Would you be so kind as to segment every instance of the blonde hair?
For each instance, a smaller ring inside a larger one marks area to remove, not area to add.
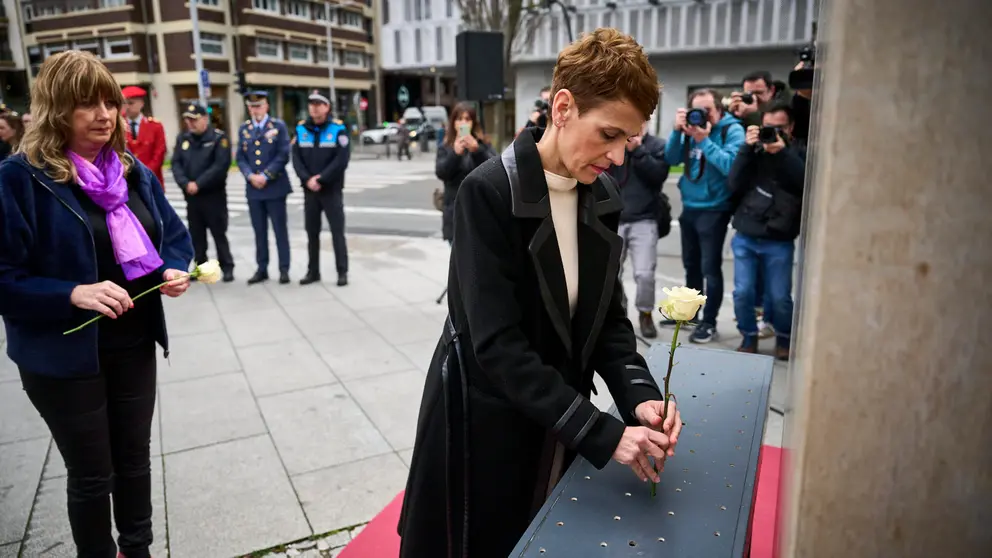
[[[109,70],[90,52],[70,50],[53,55],[45,60],[31,89],[31,109],[34,123],[26,131],[19,148],[31,165],[42,170],[57,182],[70,182],[75,180],[76,172],[65,151],[73,132],[73,114],[76,108],[108,101],[122,108],[124,100],[120,87]],[[126,131],[119,111],[117,121],[108,144],[120,157],[126,175],[134,165],[134,161],[126,151]]]

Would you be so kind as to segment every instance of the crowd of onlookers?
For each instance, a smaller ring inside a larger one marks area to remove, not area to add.
[[[677,218],[686,285],[704,293],[708,299],[695,322],[689,341],[703,344],[718,338],[717,317],[724,297],[723,252],[729,228],[735,229],[731,244],[734,260],[733,300],[737,327],[743,337],[738,351],[756,353],[759,338],[776,337],[775,354],[779,359],[789,359],[793,310],[792,283],[796,240],[800,231],[810,90],[793,91],[764,70],[744,76],[739,90],[726,99],[713,89],[692,90],[686,108],[678,109],[668,141],[650,134],[648,128],[628,141],[626,158],[607,171],[619,186],[624,204],[619,231],[624,243],[622,262],[631,261],[636,288],[633,298],[641,334],[648,339],[658,337],[653,312],[656,305],[655,281],[657,241],[668,234],[674,222],[668,196],[662,189],[671,167],[682,166],[683,173],[678,182],[683,211]],[[437,154],[437,175],[443,182],[443,237],[450,242],[452,213],[459,183],[476,167],[495,155],[470,104],[459,104],[451,113],[444,140]],[[525,128],[547,126],[547,107],[553,91],[544,87]],[[661,326],[674,326],[673,320],[661,319]]]

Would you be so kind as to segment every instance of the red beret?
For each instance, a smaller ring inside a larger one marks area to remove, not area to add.
[[[122,89],[122,93],[125,98],[134,98],[145,97],[148,93],[143,89],[136,86],[127,86]]]

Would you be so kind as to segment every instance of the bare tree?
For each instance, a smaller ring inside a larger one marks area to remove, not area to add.
[[[528,8],[537,7],[537,0],[457,0],[465,30],[491,31],[502,32],[504,38],[503,67],[504,85],[510,92],[514,90],[515,80],[511,68],[511,57],[533,39],[534,32],[544,18],[536,11]],[[505,141],[508,137],[505,132],[505,103],[496,103],[495,108],[495,134],[498,141]]]

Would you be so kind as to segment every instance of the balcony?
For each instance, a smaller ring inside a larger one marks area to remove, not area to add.
[[[652,2],[645,0],[573,0],[574,12],[569,13],[574,38],[600,27],[613,27],[636,38],[650,55],[735,50],[781,48],[792,48],[810,42],[812,23],[820,0],[656,0]],[[541,17],[530,41],[514,57],[515,62],[555,61],[558,53],[569,41],[560,6],[553,6],[550,12],[544,11],[531,17]]]
[[[33,33],[128,22],[137,20],[137,14],[133,6],[126,0],[22,0],[21,4],[26,33]]]

